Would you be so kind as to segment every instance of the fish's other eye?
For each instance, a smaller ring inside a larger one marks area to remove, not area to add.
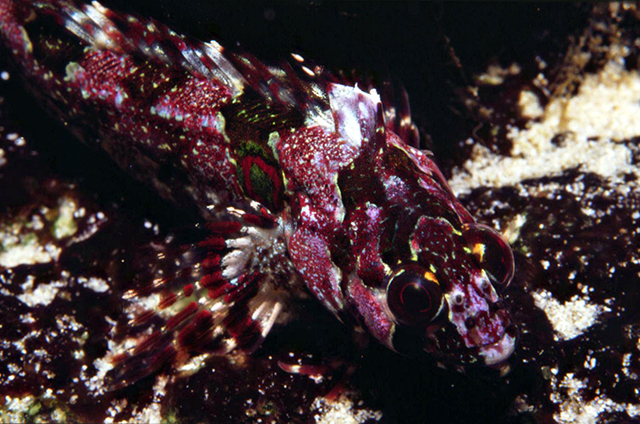
[[[398,321],[407,325],[415,325],[431,321],[441,309],[443,299],[442,290],[434,274],[426,269],[416,265],[402,268],[392,276],[387,287],[387,301],[389,309]]]
[[[494,282],[505,287],[510,283],[514,275],[515,270],[514,257],[511,249],[508,243],[501,234],[492,228],[482,224],[473,223],[465,225],[464,235],[474,256],[480,265]]]

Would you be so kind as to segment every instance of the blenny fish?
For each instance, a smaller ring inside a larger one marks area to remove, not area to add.
[[[499,294],[513,280],[514,258],[507,241],[494,229],[478,223],[458,201],[428,151],[419,149],[417,131],[409,116],[408,103],[395,105],[369,83],[330,73],[296,55],[280,66],[269,66],[247,53],[229,52],[215,41],[200,42],[179,34],[155,21],[117,13],[95,2],[86,5],[64,0],[32,1],[0,0],[0,36],[5,49],[33,94],[83,142],[104,150],[125,170],[177,204],[195,204],[204,220],[199,239],[183,247],[175,258],[173,272],[158,271],[156,277],[124,292],[126,335],[115,334],[111,355],[114,366],[108,376],[112,389],[129,385],[165,366],[181,367],[195,358],[256,350],[274,326],[292,318],[288,306],[300,298],[313,297],[344,323],[400,353],[419,356],[426,354],[443,363],[502,367],[515,349],[516,329]]]

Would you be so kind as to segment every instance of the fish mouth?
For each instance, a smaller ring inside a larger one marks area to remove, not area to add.
[[[511,335],[506,331],[498,342],[478,347],[479,352],[484,361],[484,364],[488,366],[499,366],[502,364],[511,356],[515,349],[516,337]]]

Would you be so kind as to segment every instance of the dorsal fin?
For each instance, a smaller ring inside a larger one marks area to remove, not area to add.
[[[99,2],[78,6],[66,0],[54,0],[52,1],[39,1],[35,4],[42,12],[52,17],[70,32],[88,44],[98,49],[105,49],[172,68],[180,68],[194,75],[222,82],[234,97],[239,96],[247,90],[253,90],[261,96],[269,103],[275,103],[303,110],[313,110],[326,107],[324,84],[328,81],[327,77],[306,73],[302,64],[297,71],[288,63],[278,67],[267,66],[249,53],[229,53],[216,41],[202,42],[184,35],[178,34],[165,25],[154,20],[115,12],[102,6]]]
[[[165,25],[154,20],[115,12],[102,6],[99,2],[78,6],[68,0],[36,1],[36,6],[44,13],[52,17],[70,32],[97,49],[105,49],[153,63],[184,70],[194,75],[222,82],[234,97],[240,96],[248,90],[254,92],[268,104],[275,104],[305,112],[307,116],[318,119],[329,110],[329,86],[336,84],[356,86],[367,93],[376,88],[371,79],[353,72],[349,73],[342,72],[332,73],[296,54],[292,54],[293,61],[283,63],[275,67],[266,65],[248,52],[230,53],[215,41],[203,42],[175,32]],[[385,125],[412,146],[417,147],[419,143],[418,131],[411,120],[408,96],[403,88],[397,100],[390,83],[385,83],[381,94]]]
[[[383,84],[381,96],[384,112],[385,126],[401,138],[404,142],[413,147],[420,148],[420,143],[419,132],[411,117],[411,112],[408,94],[403,86],[400,91],[399,97],[396,97],[396,93],[390,81]]]

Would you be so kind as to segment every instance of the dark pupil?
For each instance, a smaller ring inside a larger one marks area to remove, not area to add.
[[[488,243],[484,247],[483,263],[486,271],[492,275],[498,282],[505,283],[511,268],[513,266],[508,255],[505,255],[505,249],[508,247],[500,245],[501,241],[496,240],[492,243]]]
[[[419,316],[423,314],[428,313],[432,306],[431,296],[424,286],[423,286],[417,281],[407,283],[401,291],[399,299],[405,312],[410,315]]]
[[[414,325],[426,322],[432,319],[436,313],[442,300],[442,293],[439,286],[436,282],[427,279],[423,276],[423,272],[415,272],[412,270],[407,270],[394,276],[389,284],[387,292],[387,299],[388,305],[395,318],[400,322],[409,325]]]
[[[514,271],[514,263],[513,254],[509,245],[501,235],[489,227],[479,224],[470,224],[465,232],[465,236],[471,243],[472,248],[476,252],[479,264],[497,283],[506,285],[511,281]]]

